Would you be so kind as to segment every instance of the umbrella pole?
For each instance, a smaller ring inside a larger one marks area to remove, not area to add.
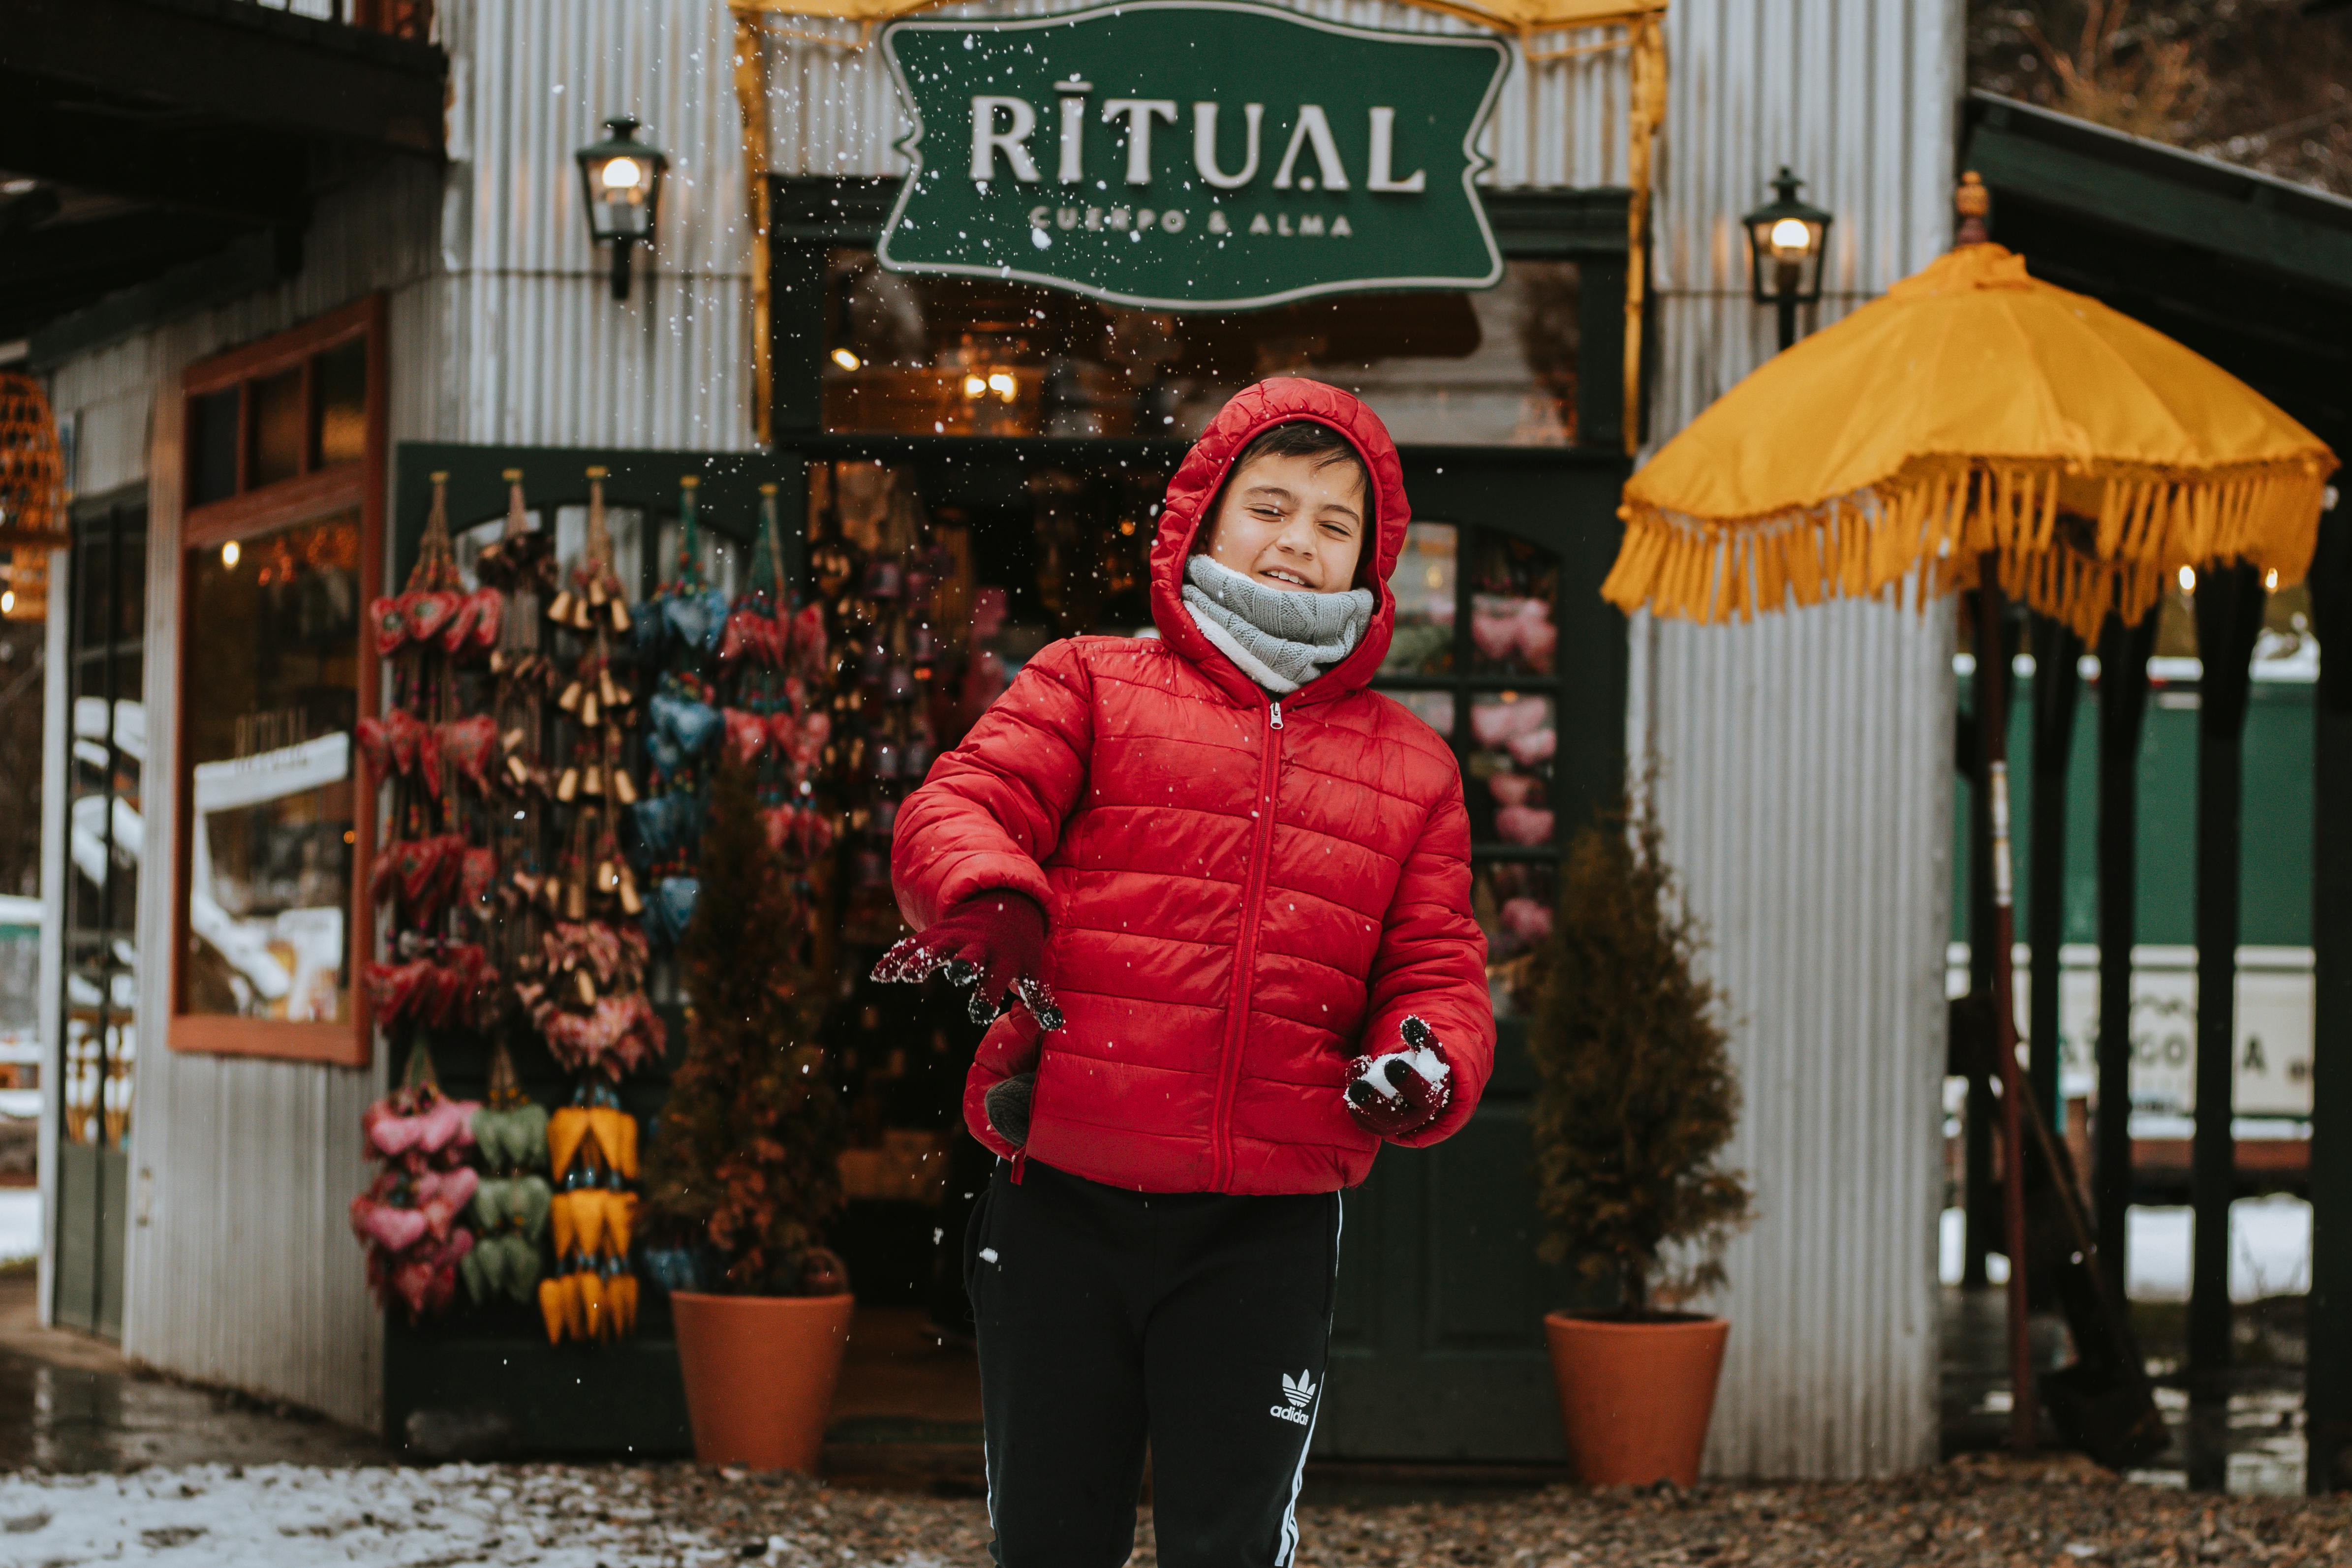
[[[2230,1221],[2235,1191],[2234,1104],[2237,947],[2241,938],[2241,895],[2243,737],[2250,695],[2250,663],[2262,625],[2266,590],[2261,570],[2249,563],[2199,570],[2194,607],[2201,674],[2199,734],[2195,896],[2198,979],[2192,1154],[2192,1249],[2187,1349],[2190,1406],[2187,1449],[2190,1490],[2225,1490],[2232,1334]]]
[[[2036,1102],[2054,1131],[2065,1125],[2061,1019],[2070,769],[2081,684],[2079,663],[2084,648],[2081,638],[2065,624],[2046,615],[2034,614],[2029,633],[2036,662],[2032,698],[2032,733],[2027,908],[2031,984],[2028,1012],[2029,1078]]]
[[[2098,1251],[2115,1300],[2126,1300],[2127,1214],[2131,1193],[2130,1100],[2132,965],[2137,926],[2137,773],[2148,687],[2147,666],[2158,617],[2152,611],[2134,628],[2111,612],[2102,631],[2098,683],[2099,763],[2098,871],[2100,956],[2094,1171]]]
[[[2006,597],[2000,584],[1997,556],[1983,557],[1977,597],[1977,701],[1986,706],[1989,752],[1984,760],[1991,809],[1994,923],[1993,986],[1995,1070],[2001,1086],[2002,1174],[2005,1244],[2010,1264],[2007,1290],[2009,1357],[2012,1391],[2010,1446],[2021,1454],[2036,1447],[2038,1411],[2031,1345],[2027,1277],[2023,1136],[2013,983],[2014,920],[2006,755],[2010,680],[2002,632]]]

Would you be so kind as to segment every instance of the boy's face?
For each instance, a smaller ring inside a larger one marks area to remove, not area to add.
[[[1227,484],[1204,549],[1216,562],[1276,590],[1340,593],[1352,587],[1365,532],[1363,484],[1355,463],[1321,456],[1264,454],[1243,465]]]

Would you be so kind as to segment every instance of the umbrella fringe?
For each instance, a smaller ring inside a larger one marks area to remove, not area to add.
[[[1620,507],[1625,537],[1601,593],[1619,608],[1702,623],[1745,622],[1760,612],[1893,593],[1914,580],[1920,609],[1936,594],[1975,585],[1981,556],[1994,555],[2004,591],[2094,642],[2111,609],[2134,624],[2153,608],[2179,568],[2247,561],[2276,572],[2282,587],[2302,580],[2315,546],[2329,467],[2315,459],[2197,473],[2140,466],[2105,473],[2095,517],[2074,517],[2060,506],[2068,470],[2060,463],[1940,458],[1914,463],[1894,479],[1861,493],[1759,517],[1706,521],[1630,500]]]

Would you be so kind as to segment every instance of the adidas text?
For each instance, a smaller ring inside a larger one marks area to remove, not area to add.
[[[1304,1411],[1281,1403],[1269,1406],[1269,1414],[1277,1418],[1303,1427],[1309,1425],[1309,1417]]]

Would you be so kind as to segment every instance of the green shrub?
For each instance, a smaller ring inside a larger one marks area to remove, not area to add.
[[[1742,1174],[1722,1169],[1717,1159],[1738,1123],[1739,1092],[1720,1017],[1725,998],[1696,971],[1703,932],[1681,903],[1654,814],[1621,802],[1579,833],[1568,852],[1553,932],[1543,953],[1537,1015],[1528,1045],[1539,1080],[1532,1123],[1547,1262],[1572,1264],[1589,1281],[1616,1284],[1622,1313],[1639,1317],[1678,1303],[1723,1280],[1723,1245],[1749,1218],[1751,1195]],[[1672,1247],[1680,1265],[1670,1270],[1661,1256]]]
[[[735,1294],[788,1295],[839,1290],[839,1261],[822,1248],[825,1228],[841,1205],[837,1159],[845,1143],[845,1118],[815,1033],[821,998],[807,956],[810,936],[807,905],[781,852],[770,844],[751,768],[730,759],[715,771],[694,915],[679,944],[680,975],[688,996],[687,1043],[647,1162],[647,1196],[654,1233],[709,1258],[701,1288]]]

